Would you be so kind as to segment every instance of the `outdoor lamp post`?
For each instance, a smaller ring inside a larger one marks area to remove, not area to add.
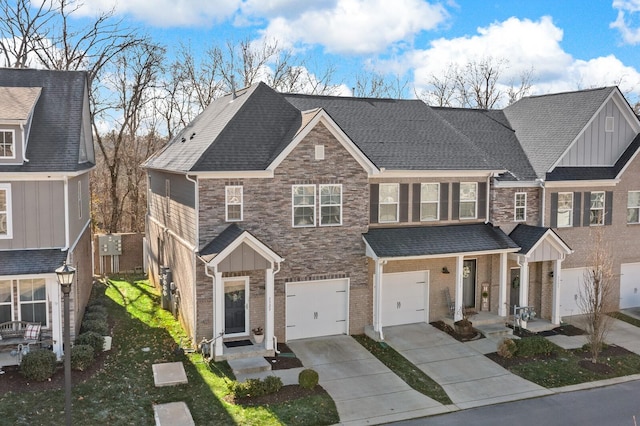
[[[71,363],[70,322],[69,296],[76,269],[67,265],[65,260],[62,266],[56,269],[57,278],[64,296],[64,346],[63,344],[64,356],[65,386],[65,407],[66,425],[71,426]]]

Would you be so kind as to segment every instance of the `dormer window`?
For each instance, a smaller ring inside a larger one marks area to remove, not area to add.
[[[13,130],[0,130],[0,158],[7,159],[15,159],[15,135]]]

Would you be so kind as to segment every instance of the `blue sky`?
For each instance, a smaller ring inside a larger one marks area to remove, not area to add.
[[[279,45],[311,56],[317,64],[332,63],[337,66],[337,77],[347,93],[356,73],[363,69],[374,69],[379,72],[403,76],[417,92],[428,87],[429,76],[440,75],[452,64],[461,64],[487,56],[509,60],[500,81],[505,85],[517,79],[523,71],[533,69],[534,77],[533,93],[538,94],[617,84],[632,103],[640,99],[640,0],[455,0],[435,1],[413,0],[137,0],[85,0],[82,12],[90,15],[98,10],[112,7],[129,25],[143,29],[173,52],[180,42],[190,43],[194,50],[227,40],[278,40]]]

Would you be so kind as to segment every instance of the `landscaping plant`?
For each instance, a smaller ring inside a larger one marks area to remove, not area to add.
[[[54,374],[56,367],[56,356],[52,351],[43,349],[35,349],[23,356],[20,366],[21,372],[27,380],[44,381],[50,378]]]
[[[319,375],[315,370],[311,369],[304,369],[299,373],[298,380],[300,386],[306,389],[313,389],[318,384],[319,380]]]

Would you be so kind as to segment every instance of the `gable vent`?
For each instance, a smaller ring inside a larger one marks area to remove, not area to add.
[[[605,132],[614,132],[614,126],[615,120],[614,122],[614,117],[610,116],[607,116],[605,120]]]
[[[325,149],[324,145],[315,145],[315,159],[318,160],[324,160],[325,158]]]

